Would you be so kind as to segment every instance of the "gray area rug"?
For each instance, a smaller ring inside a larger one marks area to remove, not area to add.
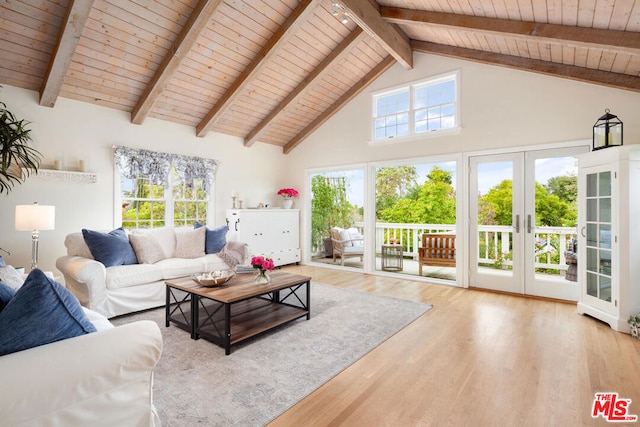
[[[164,327],[164,309],[158,309],[113,319],[113,323],[117,325],[144,319],[156,321],[161,328],[164,341],[163,354],[155,371],[154,388],[154,401],[164,426],[263,426],[430,309],[429,305],[338,288],[313,282],[311,286],[311,320],[301,319],[232,347],[231,355],[225,356],[224,349],[205,340],[191,340],[189,333],[173,325]]]

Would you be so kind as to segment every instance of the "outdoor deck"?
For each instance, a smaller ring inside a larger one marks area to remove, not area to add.
[[[423,267],[423,276],[447,280],[456,280],[456,269],[452,267]],[[414,260],[405,258],[403,261],[403,270],[395,273],[398,274],[411,275],[418,276],[418,262]],[[356,258],[346,258],[344,262],[344,267],[358,268],[363,269],[363,263]],[[338,260],[334,263],[332,258],[313,258],[312,261],[324,264],[334,265],[340,267],[340,260]],[[376,270],[381,272],[381,258],[376,256]]]
[[[456,281],[456,267],[423,266],[423,277],[427,277],[444,280]],[[403,261],[403,271],[393,272],[394,274],[405,275],[418,276],[418,262],[414,260],[405,258]],[[555,280],[565,282],[565,270],[558,274],[535,273],[537,278],[544,278],[544,280]],[[363,263],[356,258],[346,258],[344,264],[345,267],[356,268],[363,269]],[[312,258],[312,262],[336,266],[341,267],[339,259],[334,263],[332,258]],[[510,272],[502,270],[486,267],[481,267],[481,271],[497,275],[506,275]],[[376,271],[382,271],[381,266],[381,259],[378,255],[376,258]]]
[[[375,245],[378,249],[384,243],[388,243],[391,238],[395,238],[404,248],[403,270],[394,274],[418,276],[418,249],[420,245],[420,236],[424,233],[455,233],[456,226],[452,224],[417,224],[383,223],[377,222],[375,232]],[[535,269],[557,270],[558,274],[535,273],[537,277],[547,280],[566,281],[565,276],[568,266],[565,256],[565,251],[568,247],[570,240],[576,236],[576,229],[567,227],[536,227],[534,231],[536,248],[535,258]],[[513,237],[513,228],[509,226],[479,226],[479,238],[480,246],[477,253],[478,262],[489,265],[499,262],[508,268],[512,265],[510,247]],[[428,266],[423,266],[423,277],[456,281],[456,268],[452,267]],[[320,256],[313,256],[311,262],[333,265],[340,267],[340,261]],[[346,258],[344,262],[345,267],[364,269],[363,263],[357,258]],[[509,270],[502,270],[489,267],[481,267],[482,271],[496,275],[509,274]],[[376,253],[376,271],[382,271],[380,254]],[[355,227],[364,235],[364,223],[356,223]]]

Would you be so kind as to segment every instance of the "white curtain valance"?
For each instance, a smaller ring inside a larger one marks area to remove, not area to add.
[[[213,186],[217,164],[216,160],[176,154],[158,152],[121,146],[115,146],[114,151],[114,160],[121,174],[127,178],[132,179],[140,175],[148,176],[153,185],[167,185],[172,166],[174,167],[178,175],[188,188],[192,187],[195,179],[203,179],[203,189],[206,193]]]

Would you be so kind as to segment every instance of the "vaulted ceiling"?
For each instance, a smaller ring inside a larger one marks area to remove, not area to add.
[[[413,51],[508,67],[627,90],[640,92],[640,0],[339,0],[53,0],[0,0],[0,83],[38,91],[41,105],[55,108],[56,99],[63,97],[130,112],[132,123],[142,125],[150,117],[192,126],[200,138],[212,131],[242,137],[246,146],[259,142],[281,146],[286,154],[303,142],[305,138],[396,62],[409,70],[413,65]]]

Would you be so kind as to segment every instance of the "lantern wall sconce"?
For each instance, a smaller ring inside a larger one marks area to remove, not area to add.
[[[593,151],[616,146],[623,146],[623,122],[616,116],[610,113],[610,109],[605,109],[605,114],[599,118],[593,127]]]

